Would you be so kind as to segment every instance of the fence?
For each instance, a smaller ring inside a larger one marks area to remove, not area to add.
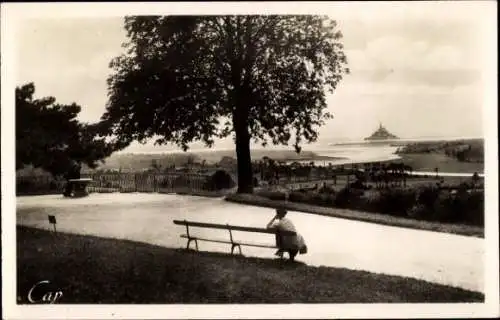
[[[90,192],[152,192],[175,193],[211,192],[216,191],[210,180],[211,175],[207,173],[192,173],[180,172],[158,173],[120,173],[107,173],[83,174],[81,178],[89,178],[93,180],[89,185],[87,190]],[[282,177],[270,184],[263,183],[263,186],[284,185],[293,190],[304,188],[308,188],[319,183],[346,185],[351,181],[355,180],[354,178],[350,179],[352,172],[346,171],[329,172],[328,174],[313,174],[308,177]],[[57,180],[50,176],[18,176],[16,180],[16,195],[62,194],[66,184],[66,180]],[[411,185],[429,181],[429,177],[417,176],[408,179],[406,184]],[[458,184],[471,178],[459,177],[446,177],[446,181],[450,184]],[[333,173],[334,178],[330,177]]]
[[[88,185],[87,189],[89,193],[96,192],[102,193],[115,192],[151,192],[174,193],[182,193],[211,192],[216,191],[213,185],[210,181],[211,174],[207,173],[168,172],[162,173],[157,172],[153,173],[149,172],[143,173],[123,173],[116,172],[112,173],[104,173],[82,174],[81,178],[89,178],[93,181]],[[18,176],[16,180],[16,195],[62,194],[66,184],[66,180],[56,180],[52,176]],[[340,172],[334,172],[322,173],[314,172],[306,177],[296,176],[285,177],[281,176],[279,180],[274,179],[270,181],[272,185],[287,185],[294,189],[308,187],[312,184],[321,183],[327,180],[331,180],[331,174],[338,175],[339,182],[346,179],[349,181],[349,171],[342,171]],[[269,182],[264,182],[265,186]],[[335,176],[335,185],[337,180]]]
[[[82,175],[82,178],[89,178],[93,180],[87,187],[88,192],[167,192],[165,193],[182,192],[215,191],[213,187],[209,182],[210,175],[205,174],[175,173],[107,173],[101,174],[88,174]],[[57,180],[50,176],[25,176],[16,178],[16,195],[23,195],[54,194],[59,194],[63,193],[66,182],[65,180]]]
[[[84,176],[92,179],[92,183],[88,187],[89,192],[101,192],[105,189],[111,189],[112,191],[127,192],[173,192],[189,190],[190,191],[212,191],[211,186],[208,182],[210,175],[200,174],[178,173],[161,174],[155,173],[127,173],[125,174],[96,174]]]

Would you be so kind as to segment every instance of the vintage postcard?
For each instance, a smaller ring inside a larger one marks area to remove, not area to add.
[[[360,318],[470,318],[499,316],[497,78],[496,1],[354,2],[3,3],[1,12],[2,148],[2,268],[3,318],[11,319]]]

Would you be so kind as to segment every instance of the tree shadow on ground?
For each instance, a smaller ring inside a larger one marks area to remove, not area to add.
[[[202,257],[209,257],[223,259],[231,259],[234,261],[249,263],[255,263],[257,262],[261,265],[266,267],[280,269],[287,268],[291,268],[291,269],[299,267],[307,266],[307,264],[299,260],[291,261],[285,257],[284,259],[278,258],[266,258],[250,256],[247,256],[243,254],[233,254],[220,252],[208,251],[197,251],[193,249],[184,249],[180,248],[174,250],[179,253],[198,255]]]

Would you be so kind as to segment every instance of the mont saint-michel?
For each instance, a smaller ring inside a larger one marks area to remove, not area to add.
[[[398,139],[400,138],[391,133],[381,124],[380,124],[378,129],[370,136],[365,138],[364,140],[368,141],[377,140],[382,140]]]

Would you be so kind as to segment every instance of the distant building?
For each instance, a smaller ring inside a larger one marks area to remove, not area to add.
[[[387,140],[394,139],[398,139],[400,138],[392,134],[384,127],[383,127],[381,123],[380,122],[379,128],[370,136],[365,138],[364,140],[368,141]]]

